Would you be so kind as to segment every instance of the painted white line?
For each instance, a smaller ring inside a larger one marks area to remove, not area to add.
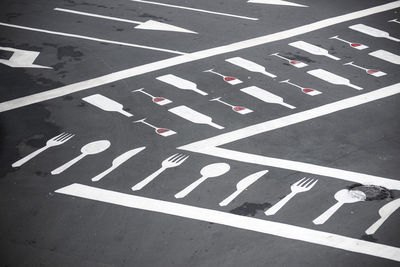
[[[400,0],[394,2],[363,10],[319,21],[314,23],[275,33],[223,46],[200,51],[155,62],[131,68],[102,76],[73,84],[68,85],[44,92],[27,96],[20,98],[0,103],[0,112],[6,111],[37,103],[59,97],[109,83],[128,78],[182,64],[218,55],[277,41],[296,36],[334,25],[340,23],[359,18],[386,11],[400,7]]]
[[[400,181],[382,177],[334,168],[326,167],[318,165],[270,157],[237,151],[216,147],[211,147],[209,148],[205,148],[201,150],[190,150],[190,151],[204,154],[206,155],[248,163],[291,170],[300,172],[329,177],[361,184],[382,186],[392,190],[400,190]]]
[[[177,148],[180,149],[238,161],[270,166],[309,173],[351,181],[363,184],[371,184],[380,185],[395,190],[400,190],[400,181],[390,179],[371,175],[364,174],[343,170],[325,167],[317,165],[287,160],[268,157],[239,152],[216,147],[223,145],[259,134],[278,129],[291,125],[326,115],[373,101],[394,95],[400,93],[400,83],[399,83],[367,93],[342,100],[315,108],[272,120],[253,125],[237,130],[186,145]]]
[[[288,6],[303,7],[308,7],[308,6],[291,2],[287,1],[279,0],[248,0],[248,3],[268,4],[273,5],[284,5]]]
[[[46,30],[42,29],[23,26],[12,24],[4,23],[0,22],[0,26],[2,26],[21,29],[26,30],[39,32],[69,37],[82,39],[100,42],[104,43],[108,43],[126,46],[146,49],[164,52],[181,55],[184,55],[185,53],[177,51],[154,47],[135,44],[123,42],[115,41],[104,39],[80,35],[61,32]]]
[[[54,10],[69,13],[99,18],[129,23],[134,24],[140,24],[134,28],[137,28],[135,29],[153,30],[166,31],[170,31],[188,33],[192,33],[196,34],[198,33],[183,28],[160,22],[152,20],[149,20],[145,22],[136,21],[114,17],[101,15],[90,13],[60,8],[54,8]]]
[[[79,184],[73,184],[54,191],[58,193],[127,207],[149,211],[172,215],[206,222],[210,222],[233,227],[286,238],[335,248],[344,250],[383,258],[395,261],[400,261],[400,248],[389,246],[325,232],[310,229],[287,224],[232,214],[224,212],[159,200],[126,194]]]
[[[8,51],[13,52],[12,56],[8,59],[0,59],[0,63],[15,68],[40,68],[53,69],[50,67],[44,66],[33,64],[33,63],[39,55],[40,53],[41,52],[25,50],[17,49],[9,47],[0,47],[0,50]]]
[[[253,20],[258,20],[258,18],[255,18],[237,15],[225,13],[218,12],[201,9],[198,9],[189,7],[174,5],[163,3],[155,2],[151,1],[135,0],[130,0],[130,1],[156,5],[174,8],[188,10],[198,12],[211,14],[225,16],[238,18],[242,19]]]
[[[396,54],[389,52],[385,50],[379,50],[369,53],[370,56],[374,56],[375,57],[386,61],[391,63],[399,65],[400,63],[400,56]]]

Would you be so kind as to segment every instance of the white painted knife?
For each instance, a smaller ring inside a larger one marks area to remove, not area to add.
[[[396,199],[386,204],[379,209],[379,211],[380,219],[379,219],[368,228],[365,232],[366,234],[371,235],[375,233],[378,229],[392,213],[396,211],[400,206],[400,199]]]
[[[269,171],[268,170],[264,170],[252,174],[244,178],[238,182],[236,186],[237,190],[230,195],[221,202],[218,204],[221,206],[226,206],[241,193],[245,190],[252,184],[255,182],[265,174]]]
[[[138,147],[140,148],[133,149],[126,152],[115,158],[112,162],[112,166],[106,170],[94,177],[92,179],[93,182],[98,181],[115,169],[123,163],[146,148],[147,147]]]

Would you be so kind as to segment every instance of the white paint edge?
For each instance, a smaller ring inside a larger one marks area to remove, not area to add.
[[[390,189],[400,190],[400,181],[390,179],[381,177],[326,167],[305,163],[250,154],[216,147],[253,136],[259,134],[271,131],[319,117],[367,103],[400,93],[400,82],[374,91],[359,95],[304,111],[300,112],[276,119],[253,125],[196,142],[179,147],[178,149],[215,156],[228,159],[267,166],[270,166],[309,173],[351,181],[363,184],[372,184],[384,186]]]
[[[225,16],[243,19],[252,20],[258,20],[258,18],[255,18],[237,15],[219,12],[211,11],[202,9],[198,9],[189,7],[175,5],[163,3],[155,2],[151,1],[135,0],[129,0],[133,2],[138,2],[148,4],[150,4],[162,6],[174,8],[186,10],[198,12],[211,14]]]
[[[59,11],[69,13],[86,16],[99,18],[128,23],[135,24],[140,24],[137,26],[133,28],[147,30],[165,31],[169,31],[186,33],[190,33],[197,34],[197,33],[186,29],[165,23],[157,22],[159,21],[149,20],[145,22],[136,21],[114,17],[101,15],[96,14],[92,13],[77,11],[68,9],[58,8],[54,8],[55,11]]]
[[[400,7],[400,0],[394,2],[339,16],[319,21],[314,23],[275,33],[227,45],[200,51],[155,62],[131,68],[91,79],[61,87],[51,90],[0,103],[0,112],[6,111],[41,102],[91,88],[124,79],[163,69],[173,66],[231,52],[289,38],[344,22],[382,12]]]
[[[291,2],[287,1],[279,0],[248,0],[248,3],[266,4],[273,5],[283,5],[287,6],[302,7],[308,7],[308,6]]]
[[[88,40],[94,41],[119,45],[131,47],[139,48],[164,52],[181,55],[187,54],[182,52],[177,51],[154,47],[135,44],[129,43],[110,40],[80,35],[61,32],[53,31],[42,29],[23,26],[12,24],[4,23],[0,22],[0,26],[2,26],[20,29],[38,32],[69,37]]]
[[[126,207],[149,211],[172,215],[206,222],[210,222],[242,229],[311,243],[363,254],[369,255],[396,261],[400,261],[400,248],[375,243],[334,234],[310,229],[287,224],[232,214],[224,212],[159,200],[126,194],[75,183],[54,191],[58,193],[108,203]]]

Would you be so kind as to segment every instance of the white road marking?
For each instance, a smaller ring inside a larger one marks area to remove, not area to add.
[[[263,156],[220,148],[217,147],[259,134],[278,129],[343,110],[398,94],[400,91],[400,82],[371,92],[352,97],[315,108],[272,120],[253,125],[237,130],[182,146],[177,148],[184,150],[244,162],[292,170],[345,180],[363,184],[371,184],[383,186],[395,190],[400,190],[400,181],[372,175],[365,174],[306,163]]]
[[[280,32],[246,40],[219,47],[204,50],[155,62],[104,75],[84,81],[64,86],[44,92],[31,95],[0,103],[0,112],[6,111],[37,103],[88,89],[110,83],[120,80],[163,69],[173,66],[235,51],[289,38],[348,21],[360,18],[400,7],[400,1],[396,1],[390,3],[366,9],[327,19]]]
[[[284,102],[282,97],[278,96],[256,86],[245,87],[239,90],[261,100],[267,103],[269,103],[278,104],[286,107],[291,109],[295,109],[296,107],[291,105]]]
[[[313,70],[307,71],[307,73],[313,76],[330,83],[332,84],[339,85],[343,85],[348,86],[357,90],[362,90],[364,89],[356,85],[350,83],[349,79],[339,76],[335,74],[322,69],[315,69]]]
[[[242,16],[231,14],[218,12],[201,9],[198,9],[189,7],[174,5],[163,3],[155,2],[151,1],[135,0],[130,0],[130,1],[156,5],[174,8],[188,10],[198,12],[211,14],[225,16],[238,18],[242,19],[253,20],[258,20],[258,18],[254,18],[250,17]]]
[[[54,8],[54,10],[64,12],[81,15],[99,18],[117,21],[129,23],[134,24],[140,24],[134,28],[138,29],[151,30],[166,31],[170,31],[188,33],[192,33],[197,34],[196,32],[188,30],[183,28],[160,22],[152,20],[149,20],[145,22],[136,21],[114,17],[101,15],[90,13],[60,8]]]
[[[127,207],[177,216],[206,222],[210,222],[233,227],[281,237],[335,248],[358,253],[379,257],[395,261],[400,261],[400,248],[390,246],[366,241],[347,237],[335,234],[324,232],[287,224],[237,215],[225,212],[191,206],[182,204],[147,198],[88,186],[75,183],[59,189],[54,192],[58,193]]]
[[[185,53],[177,51],[154,47],[135,44],[123,42],[115,41],[104,39],[80,35],[61,32],[53,31],[42,29],[23,26],[12,24],[4,23],[0,22],[0,26],[2,26],[21,29],[26,30],[39,32],[69,37],[82,39],[100,42],[104,43],[108,43],[126,46],[146,49],[164,52],[181,55],[184,55]]]
[[[12,56],[8,59],[0,59],[0,63],[15,68],[42,68],[53,69],[50,67],[33,64],[37,57],[39,56],[40,52],[17,49],[9,47],[0,47],[0,50],[13,52]]]
[[[400,56],[392,53],[385,50],[379,50],[369,53],[370,56],[374,56],[375,57],[386,61],[391,63],[399,65],[400,63]]]
[[[386,38],[393,41],[400,42],[400,39],[390,36],[389,33],[375,28],[362,24],[357,24],[355,25],[349,26],[349,28],[374,37],[381,38]]]
[[[291,2],[287,1],[279,0],[248,0],[248,3],[268,4],[273,5],[284,5],[288,6],[303,7],[308,7],[308,6]]]
[[[289,43],[289,45],[305,51],[312,54],[317,55],[325,56],[335,60],[340,60],[340,58],[334,56],[330,54],[329,54],[328,50],[325,49],[315,45],[311,44],[307,42],[301,41],[297,41],[295,42]]]

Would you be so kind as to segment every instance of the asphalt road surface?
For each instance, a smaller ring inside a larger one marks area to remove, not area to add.
[[[399,92],[400,36],[400,1],[364,0],[313,1],[309,0],[247,2],[243,0],[199,1],[60,0],[48,1],[5,0],[0,3],[0,120],[1,124],[0,177],[0,266],[323,266],[398,266],[400,259],[400,192],[399,166],[400,150]]]

